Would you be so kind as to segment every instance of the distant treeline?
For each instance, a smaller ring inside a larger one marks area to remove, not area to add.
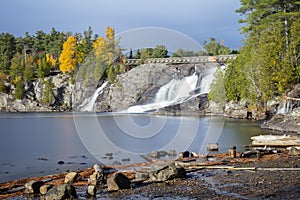
[[[5,92],[10,92],[8,85],[18,87],[18,91],[27,84],[38,79],[43,79],[54,72],[68,73],[73,75],[78,71],[82,72],[80,77],[88,79],[92,73],[94,80],[107,77],[113,81],[117,73],[124,71],[125,57],[130,58],[135,58],[140,59],[169,57],[170,53],[164,45],[158,45],[153,48],[137,49],[134,54],[130,49],[130,55],[123,55],[117,39],[115,39],[114,29],[110,27],[106,27],[105,38],[95,34],[90,26],[83,34],[79,33],[62,32],[58,31],[53,27],[49,34],[39,30],[34,35],[30,35],[27,31],[23,37],[16,37],[9,33],[4,33],[0,34],[0,91]],[[171,54],[173,57],[180,56],[195,56],[208,55],[227,54],[232,53],[230,49],[223,44],[223,40],[220,44],[214,38],[210,38],[209,42],[204,41],[204,51],[195,52],[188,50],[179,49]],[[15,98],[22,98],[22,92],[18,92]],[[92,63],[97,63],[92,70],[89,65]],[[79,68],[85,68],[80,70]]]

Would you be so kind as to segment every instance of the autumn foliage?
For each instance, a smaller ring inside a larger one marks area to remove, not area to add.
[[[64,73],[70,72],[74,70],[78,61],[77,59],[76,52],[77,39],[73,36],[69,36],[66,42],[64,42],[62,52],[59,58],[60,66],[60,70]]]

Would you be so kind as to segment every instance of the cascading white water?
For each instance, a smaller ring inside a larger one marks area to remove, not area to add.
[[[182,79],[173,79],[169,82],[161,87],[156,94],[154,102],[144,105],[140,105],[132,106],[128,108],[127,112],[132,113],[139,113],[153,111],[157,110],[161,108],[169,106],[178,104],[188,100],[192,98],[209,92],[211,84],[214,78],[214,74],[216,70],[216,67],[207,69],[201,76],[200,86],[197,88],[198,76],[195,72],[192,76],[185,77]],[[195,94],[196,89],[200,90]]]
[[[193,91],[196,87],[198,79],[198,77],[195,73],[191,76],[189,76],[182,79],[173,79],[165,85],[160,88],[156,94],[155,101],[155,102],[168,101],[172,101],[187,97],[189,96],[191,91]]]
[[[217,68],[215,66],[214,68],[210,68],[206,70],[204,75],[202,77],[200,84],[200,94],[205,94],[209,93],[210,89],[210,87],[214,79],[214,74]]]
[[[94,106],[95,102],[98,97],[103,91],[103,90],[106,86],[108,83],[108,81],[105,82],[98,88],[97,89],[93,94],[92,96],[84,100],[82,104],[79,106],[79,110],[81,111],[85,111],[90,112],[94,110]]]

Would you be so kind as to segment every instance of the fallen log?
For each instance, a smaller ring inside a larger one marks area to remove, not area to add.
[[[251,145],[254,146],[275,146],[279,147],[296,146],[300,146],[300,137],[288,135],[262,135],[258,136],[254,136],[250,138],[253,140]]]
[[[255,170],[260,171],[300,171],[300,168],[258,168]]]

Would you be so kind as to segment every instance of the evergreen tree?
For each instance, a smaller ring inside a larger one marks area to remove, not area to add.
[[[52,79],[47,79],[49,80],[45,80],[44,83],[43,92],[43,96],[42,100],[43,104],[48,105],[52,104],[54,101],[54,95],[53,91],[54,85],[51,80]]]
[[[11,65],[11,59],[13,58],[15,51],[16,47],[15,46],[15,37],[12,35],[8,33],[4,33],[0,34],[0,71],[5,72],[3,73],[8,73],[10,65]]]
[[[241,0],[241,8],[236,11],[246,16],[241,22],[246,24],[242,29],[246,36],[246,41],[245,46],[241,48],[240,53],[235,60],[230,63],[225,72],[225,84],[227,100],[238,100],[242,98],[255,102],[258,101],[264,103],[275,96],[281,96],[289,91],[292,85],[299,82],[299,58],[300,42],[299,38],[300,30],[300,16],[299,12],[300,6],[299,1],[286,0],[282,1],[276,0],[264,0],[260,1],[248,0]]]
[[[24,87],[24,82],[21,76],[17,76],[19,77],[16,77],[15,82],[16,86],[14,96],[17,99],[22,99],[24,95],[25,90]]]

